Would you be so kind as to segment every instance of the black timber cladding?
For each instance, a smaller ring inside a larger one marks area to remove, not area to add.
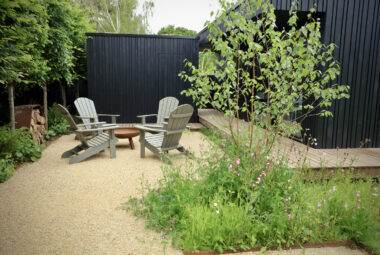
[[[304,122],[303,128],[310,128],[313,137],[317,138],[318,148],[335,148],[360,147],[366,139],[372,140],[363,147],[380,147],[380,28],[380,0],[299,0],[298,11],[307,11],[316,6],[316,12],[323,14],[322,26],[323,26],[322,37],[325,44],[333,43],[337,45],[334,56],[341,64],[341,74],[334,83],[350,85],[350,99],[337,101],[332,105],[333,118],[313,117]],[[271,0],[277,11],[289,11],[292,0]],[[200,47],[208,47],[208,32],[205,28],[198,35],[200,39]]]
[[[120,114],[117,123],[134,123],[139,122],[137,115],[157,113],[159,100],[164,97],[171,96],[178,98],[181,104],[188,103],[194,105],[191,98],[180,95],[181,91],[187,88],[188,84],[182,81],[178,76],[181,71],[185,70],[184,61],[186,59],[198,66],[198,39],[194,37],[170,36],[142,35],[114,34],[88,33],[87,45],[88,69],[88,95],[95,103],[98,113],[111,113]],[[197,113],[195,109],[191,122],[197,122]],[[155,122],[155,117],[150,120]]]

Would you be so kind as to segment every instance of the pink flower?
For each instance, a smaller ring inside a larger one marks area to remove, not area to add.
[[[328,153],[324,152],[322,154],[324,157],[328,155],[326,154]]]
[[[251,185],[254,187],[257,185],[254,183]]]
[[[224,142],[221,143],[222,147],[225,147],[226,146]]]
[[[265,177],[266,175],[265,171],[262,171],[261,175]]]
[[[357,209],[360,209],[360,206],[356,206]]]
[[[346,202],[344,205],[344,207],[347,209],[348,206]]]
[[[259,176],[257,179],[257,182],[255,183],[259,184],[261,182],[261,178]]]
[[[236,161],[236,164],[239,165],[240,163],[240,159],[239,157]]]
[[[269,169],[270,167],[270,163],[268,161],[266,164],[266,169]]]
[[[377,187],[374,187],[374,189],[377,193]]]
[[[240,176],[238,172],[237,174],[235,175],[239,177]]]
[[[321,207],[321,203],[318,203],[317,206],[320,207]]]
[[[287,215],[289,220],[291,220],[291,214],[289,214]]]
[[[232,171],[234,168],[235,167],[231,164],[230,163],[229,167]]]
[[[359,204],[361,201],[359,198],[358,200]]]

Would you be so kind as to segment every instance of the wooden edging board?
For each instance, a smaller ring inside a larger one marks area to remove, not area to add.
[[[282,250],[302,249],[305,248],[314,248],[337,247],[346,247],[352,249],[360,249],[366,252],[371,255],[378,255],[377,253],[373,251],[368,247],[362,244],[359,244],[352,240],[349,240],[345,241],[329,241],[318,243],[311,244],[313,243],[308,243],[301,245],[293,245],[288,247],[285,245],[282,246]],[[215,255],[219,254],[240,253],[254,252],[258,252],[264,247],[258,247],[247,250],[239,249],[236,249],[236,251],[230,250],[226,250],[221,253],[217,251],[209,251],[189,252],[183,252],[184,255]],[[278,246],[274,246],[272,247],[267,247],[266,250],[278,250]]]

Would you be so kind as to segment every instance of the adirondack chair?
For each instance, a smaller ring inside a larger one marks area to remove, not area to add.
[[[159,103],[158,113],[156,114],[140,115],[136,117],[141,118],[141,124],[144,126],[152,128],[163,128],[164,117],[165,118],[167,118],[172,111],[178,107],[179,101],[174,97],[166,97],[162,99],[161,99]],[[156,116],[156,123],[148,124],[146,122],[146,118],[149,117],[153,117]]]
[[[68,158],[75,154],[77,155],[68,162],[71,164],[80,162],[89,157],[103,151],[107,148],[110,148],[110,158],[116,158],[116,151],[115,146],[118,141],[114,134],[114,129],[119,127],[116,125],[111,125],[103,126],[105,122],[92,123],[92,125],[99,125],[95,128],[87,129],[78,129],[81,127],[86,125],[84,124],[76,124],[67,109],[61,105],[58,104],[58,108],[61,113],[67,120],[72,130],[80,140],[81,144],[63,153],[61,157],[64,158]],[[88,140],[85,139],[84,133],[89,131],[91,132],[95,132],[102,131],[94,137]],[[109,130],[109,134],[101,132],[105,130]],[[83,150],[85,151],[80,154],[77,154]]]
[[[87,129],[90,129],[94,127],[92,124],[94,123],[92,122],[99,122],[98,117],[104,116],[113,118],[112,119],[112,124],[116,124],[116,117],[118,117],[121,115],[113,114],[97,114],[95,106],[93,100],[83,97],[78,97],[74,102],[74,104],[76,108],[79,115],[78,118],[82,119],[83,123]]]
[[[145,146],[165,162],[167,152],[170,150],[176,149],[182,152],[186,152],[183,146],[179,144],[182,133],[185,129],[192,115],[194,110],[192,106],[188,104],[186,104],[178,107],[170,113],[169,117],[166,122],[163,122],[163,129],[152,128],[145,126],[139,125],[135,126],[140,130],[140,157],[143,158],[145,157]],[[158,132],[158,134],[153,134],[145,137],[145,132]]]

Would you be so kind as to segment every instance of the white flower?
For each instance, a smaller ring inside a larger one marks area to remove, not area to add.
[[[335,186],[333,186],[332,191],[335,192],[336,190]]]
[[[219,210],[217,210],[216,213],[219,214]]]
[[[214,207],[218,206],[217,205],[217,203],[214,203]]]

